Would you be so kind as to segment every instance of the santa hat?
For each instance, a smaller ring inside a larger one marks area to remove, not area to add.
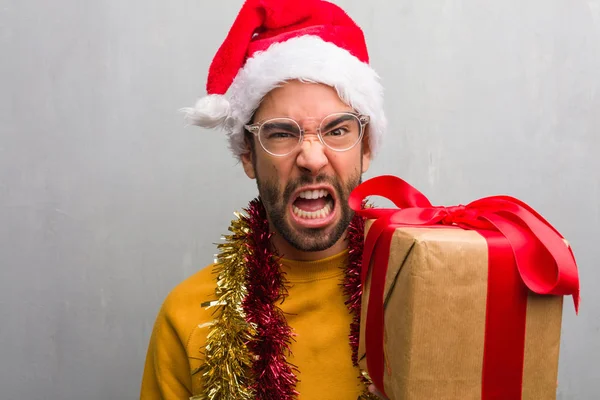
[[[363,32],[349,16],[336,5],[320,0],[246,0],[225,40],[214,57],[209,70],[206,88],[208,95],[198,100],[194,107],[183,109],[189,123],[208,128],[220,127],[228,133],[231,151],[238,157],[247,150],[244,141],[244,124],[248,123],[265,95],[286,81],[297,79],[302,81],[326,84],[336,89],[340,99],[360,113],[370,116],[369,133],[369,142],[372,152],[377,151],[386,127],[386,120],[383,108],[383,90],[377,74],[369,65],[369,58]]]

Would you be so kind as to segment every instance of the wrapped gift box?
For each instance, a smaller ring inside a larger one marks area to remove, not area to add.
[[[395,200],[403,214],[393,210],[362,209],[356,205],[368,194],[389,195],[390,177],[386,177],[384,193],[374,189],[375,185],[367,180],[355,195],[354,208],[372,220],[367,221],[364,268],[360,340],[358,352],[360,367],[390,399],[412,400],[417,399],[496,399],[500,400],[527,399],[535,400],[556,399],[556,394],[563,296],[571,293],[578,302],[578,282],[575,262],[567,243],[542,217],[517,200],[504,197],[466,207],[433,207],[419,199],[416,206],[404,204],[402,199]],[[536,222],[521,234],[511,231],[511,226],[519,228],[520,219],[505,211],[520,207],[549,229],[543,231]],[[398,190],[403,198],[407,198],[405,183]],[[497,223],[503,232],[491,228],[489,221]],[[540,251],[549,246],[553,247],[548,254]],[[506,227],[498,218],[509,221]],[[499,207],[505,200],[512,204]],[[549,230],[555,236],[549,241]],[[413,193],[408,198],[415,202]]]

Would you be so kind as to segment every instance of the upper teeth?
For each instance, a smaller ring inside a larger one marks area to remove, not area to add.
[[[326,190],[307,190],[299,193],[298,197],[306,199],[316,199],[320,198],[325,197],[329,194]]]

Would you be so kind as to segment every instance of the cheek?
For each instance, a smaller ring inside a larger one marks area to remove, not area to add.
[[[354,177],[356,174],[361,172],[361,158],[362,158],[360,150],[358,151],[351,150],[351,151],[344,153],[335,153],[329,156],[329,161],[336,173],[341,179],[342,181],[346,182],[350,177]]]
[[[275,160],[263,157],[258,159],[256,167],[258,178],[263,181],[266,181],[281,188],[285,187],[290,175],[290,163],[285,160]]]

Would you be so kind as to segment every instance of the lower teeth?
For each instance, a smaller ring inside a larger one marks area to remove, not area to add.
[[[309,219],[323,218],[329,215],[331,211],[332,207],[329,203],[325,207],[320,210],[314,211],[306,211],[302,210],[294,205],[292,206],[294,214],[299,217]]]

